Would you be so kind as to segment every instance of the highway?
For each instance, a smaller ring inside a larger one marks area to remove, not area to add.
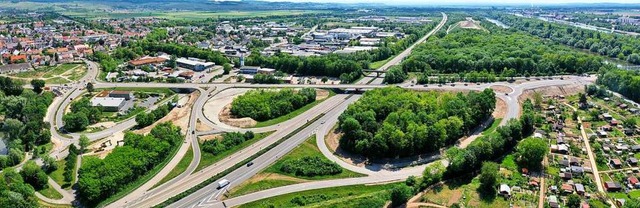
[[[93,82],[96,88],[129,87],[195,89],[199,94],[190,112],[186,138],[176,154],[166,166],[150,180],[126,196],[109,205],[108,207],[151,207],[187,190],[239,163],[304,125],[309,120],[319,115],[323,116],[284,142],[256,158],[253,166],[240,168],[223,177],[231,181],[230,188],[240,184],[271,164],[314,134],[322,139],[336,122],[339,115],[352,103],[358,100],[361,95],[353,95],[339,94],[329,98],[296,117],[277,125],[258,128],[241,129],[224,125],[214,117],[211,121],[205,114],[203,110],[208,101],[236,89],[251,88],[298,88],[307,87],[316,88],[371,89],[389,86],[380,84],[381,79],[365,78],[356,84],[340,84],[334,85],[302,84],[298,85],[284,84],[266,84],[262,85],[243,83],[182,83],[178,84],[164,83],[107,83],[96,80],[98,65],[87,60],[90,72],[79,82],[69,86],[70,90],[56,100],[48,110],[47,119],[51,124],[52,137],[63,142],[50,154],[61,159],[67,146],[71,144],[77,144],[78,134],[59,135],[57,129],[62,126],[62,117],[64,110],[70,103],[71,99],[81,95],[86,82]],[[297,191],[344,185],[361,184],[402,180],[411,175],[420,175],[427,163],[440,159],[438,154],[421,160],[418,165],[412,163],[391,165],[400,167],[411,165],[417,165],[412,167],[390,170],[388,164],[374,164],[363,167],[352,166],[343,162],[326,150],[322,150],[323,154],[345,168],[368,175],[367,177],[313,182],[282,187],[268,191],[264,191],[226,200],[227,205],[237,205],[268,197]],[[194,172],[201,159],[201,155],[197,139],[197,135],[234,131],[249,131],[258,132],[276,131],[254,144],[231,155],[202,170]],[[511,93],[496,95],[507,103],[507,112],[503,124],[509,119],[518,117],[520,109],[518,98],[525,90],[548,86],[584,83],[590,82],[582,77],[569,77],[562,80],[558,79],[527,82],[520,84],[505,83],[440,85],[398,85],[401,87],[416,90],[481,90],[494,86],[505,86],[512,89]],[[215,190],[215,182],[171,205],[171,207],[190,207],[197,206],[216,207],[222,204],[218,199],[224,190]],[[173,169],[186,153],[189,147],[193,148],[194,158],[185,172],[158,187],[150,189]],[[443,13],[442,22],[427,35],[385,64],[381,69],[385,70],[401,62],[417,44],[424,41],[442,27],[448,17]],[[101,132],[86,134],[93,141],[130,128],[136,124],[134,119],[129,119]],[[207,132],[197,132],[196,127],[197,121],[214,129]],[[326,149],[326,145],[319,145]]]

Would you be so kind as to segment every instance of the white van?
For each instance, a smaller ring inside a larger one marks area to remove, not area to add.
[[[222,180],[218,182],[218,188],[216,189],[220,189],[226,186],[231,182],[226,179],[222,179]]]

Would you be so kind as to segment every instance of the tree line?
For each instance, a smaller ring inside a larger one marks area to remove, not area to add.
[[[36,89],[39,93],[28,90],[23,90],[22,83],[5,77],[0,77],[0,112],[4,117],[0,130],[4,133],[4,140],[7,144],[9,154],[0,156],[0,169],[18,164],[24,159],[24,152],[33,150],[36,146],[46,144],[50,142],[51,133],[49,132],[50,124],[44,121],[47,109],[52,102],[55,95],[50,92],[41,92],[41,90]]]
[[[351,105],[347,109],[339,118],[339,128],[344,134],[340,140],[341,146],[347,150],[369,157],[379,158],[386,157],[408,156],[433,152],[446,145],[455,143],[460,137],[466,134],[490,116],[495,107],[495,94],[490,88],[481,92],[457,93],[417,92],[399,88],[389,87],[367,91],[359,101]]]
[[[165,105],[161,105],[157,108],[148,113],[142,112],[136,115],[135,119],[138,124],[138,128],[143,128],[149,126],[164,117],[172,110],[175,105],[171,102],[167,102]]]
[[[493,135],[482,136],[472,143],[465,149],[460,149],[455,147],[450,149],[446,152],[446,157],[450,163],[445,172],[445,177],[451,178],[469,173],[469,170],[475,170],[481,167],[483,161],[489,161],[497,158],[512,150],[513,147],[517,145],[519,141],[532,134],[534,130],[535,118],[534,108],[533,103],[527,99],[523,105],[523,111],[522,116],[518,119],[509,120],[507,124],[496,129],[497,134]]]
[[[316,99],[316,91],[312,88],[303,88],[297,92],[291,89],[273,90],[251,90],[233,100],[231,110],[232,115],[239,117],[249,117],[258,121],[263,121],[279,117],[287,114],[315,101]]]
[[[596,81],[597,84],[605,86],[609,89],[613,91],[617,92],[632,100],[636,102],[640,102],[640,72],[633,70],[627,70],[615,69],[613,66],[608,69],[600,71],[599,75]]]
[[[575,50],[555,43],[513,30],[504,30],[488,24],[482,24],[491,29],[490,33],[480,30],[455,30],[441,38],[434,37],[427,42],[416,47],[411,55],[402,63],[402,67],[405,72],[422,72],[427,76],[432,76],[438,73],[459,74],[459,78],[466,78],[478,81],[488,81],[494,80],[496,76],[504,77],[525,76],[533,76],[595,72],[603,66],[602,58]],[[483,80],[478,76],[481,74],[472,74],[472,72],[479,72],[488,78]],[[423,82],[434,82],[431,80],[422,78]]]
[[[573,47],[586,50],[604,56],[615,58],[635,64],[640,64],[640,39],[630,36],[619,34],[611,34],[590,30],[578,28],[573,26],[547,22],[538,19],[518,17],[513,15],[501,13],[490,13],[490,16],[510,26],[515,30],[519,30],[524,31],[532,35],[547,39]]]
[[[79,177],[77,185],[77,191],[80,199],[88,204],[95,204],[113,195],[122,190],[146,174],[164,161],[170,159],[171,154],[181,143],[183,136],[180,132],[180,128],[168,122],[157,125],[151,130],[150,134],[142,135],[126,132],[124,139],[124,145],[117,147],[107,156],[103,160],[96,157],[88,157],[84,159],[82,165],[79,170]]]

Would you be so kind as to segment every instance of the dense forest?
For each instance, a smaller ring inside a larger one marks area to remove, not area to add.
[[[35,195],[35,191],[33,186],[26,182],[20,173],[13,168],[5,168],[0,175],[1,180],[0,181],[0,207],[39,207],[38,200]]]
[[[339,128],[344,134],[340,141],[342,147],[353,152],[373,158],[407,156],[433,152],[446,145],[455,143],[460,137],[466,134],[490,116],[495,107],[495,93],[490,88],[481,92],[457,93],[425,92],[418,92],[392,87],[385,88],[367,91],[362,98],[350,106],[339,118]]]
[[[24,152],[33,150],[37,146],[46,144],[50,142],[51,133],[49,132],[50,124],[44,121],[47,109],[52,102],[55,95],[50,92],[40,92],[40,94],[30,90],[23,90],[21,83],[6,77],[0,77],[0,114],[3,118],[1,128],[4,138],[8,148],[8,155],[4,155],[0,156],[0,169],[18,164],[24,159]]]
[[[611,34],[594,31],[556,23],[550,23],[537,19],[518,17],[513,15],[500,13],[491,13],[490,16],[510,26],[514,29],[525,31],[532,35],[551,40],[580,49],[584,49],[601,55],[628,61],[633,64],[640,64],[640,40],[631,36],[616,34]]]
[[[632,70],[627,70],[615,69],[610,69],[601,71],[596,82],[597,84],[606,86],[610,90],[617,92],[632,100],[636,102],[640,102],[640,72]]]
[[[258,121],[263,121],[279,117],[287,114],[315,101],[316,99],[316,91],[312,88],[304,88],[296,92],[292,89],[272,90],[251,90],[233,100],[231,110],[232,115],[239,117],[249,117]]]
[[[103,200],[116,193],[146,174],[159,164],[166,160],[171,158],[173,152],[181,143],[183,137],[180,132],[180,128],[175,126],[169,122],[162,123],[153,128],[149,135],[140,135],[127,132],[124,138],[124,146],[116,147],[106,158],[102,159],[94,157],[89,157],[85,158],[79,171],[79,177],[77,185],[78,194],[82,200],[90,204],[94,204]]]
[[[568,47],[556,44],[551,41],[544,40],[524,33],[511,30],[506,30],[487,24],[482,25],[490,29],[490,33],[482,30],[464,29],[454,30],[443,37],[432,39],[416,48],[410,56],[401,64],[405,72],[424,72],[426,77],[435,73],[460,74],[459,80],[464,78],[468,80],[487,81],[495,80],[495,77],[533,76],[595,72],[602,66],[602,58],[577,51]],[[423,78],[423,83],[431,81]],[[480,77],[486,77],[486,80],[480,80]]]

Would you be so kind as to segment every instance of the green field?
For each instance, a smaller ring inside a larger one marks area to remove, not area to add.
[[[369,66],[370,69],[377,69],[381,67],[389,61],[395,57],[396,56],[394,56],[387,58],[387,59],[374,62],[370,63]]]
[[[274,125],[288,120],[294,118],[304,112],[312,108],[335,94],[332,90],[328,92],[330,93],[328,97],[320,100],[317,100],[304,106],[301,108],[280,117],[265,121],[258,122],[254,127],[250,127],[253,128],[264,127]]]
[[[89,11],[65,11],[61,13],[71,17],[85,18],[94,20],[99,19],[118,19],[140,17],[151,17],[162,18],[170,20],[203,20],[209,18],[230,18],[253,17],[279,16],[290,15],[299,15],[313,13],[320,13],[320,11],[287,10],[277,10],[273,11],[236,11],[220,12],[198,11],[188,11],[166,12],[111,12]]]
[[[342,173],[335,175],[331,175],[310,177],[298,176],[284,172],[280,170],[285,161],[297,159],[305,157],[316,157],[325,158],[321,152],[316,144],[316,139],[315,135],[310,137],[303,143],[281,158],[277,160],[274,164],[267,168],[262,172],[267,173],[275,173],[304,179],[313,180],[337,179],[341,178],[360,177],[365,175],[353,172],[343,168]]]
[[[8,75],[10,76],[25,79],[41,79],[45,80],[47,84],[64,84],[69,83],[72,81],[76,81],[83,77],[83,76],[87,74],[87,68],[82,64],[68,63],[70,64],[64,64],[58,65],[54,67],[41,67],[34,70],[12,74]]]
[[[47,188],[37,191],[40,193],[44,196],[51,199],[62,199],[63,197],[60,193],[53,188],[52,189],[51,185],[48,185]]]
[[[207,152],[202,151],[201,154],[201,159],[195,171],[198,171],[209,166],[222,159],[248,146],[249,146],[273,133],[273,131],[269,132],[263,133],[256,133],[254,138],[234,147],[219,154],[215,155],[212,154]]]
[[[184,156],[179,162],[176,166],[176,167],[171,170],[171,172],[167,174],[164,178],[152,187],[152,189],[176,177],[182,173],[186,170],[193,159],[193,152],[192,147],[189,147],[188,151],[186,152]]]
[[[269,207],[354,207],[382,207],[390,198],[389,191],[397,184],[374,185],[357,185],[319,189],[287,194],[256,201],[239,206],[239,207],[244,208]]]
[[[288,160],[297,159],[305,157],[316,157],[325,158],[316,145],[316,140],[315,135],[306,140],[306,141],[278,160],[276,162],[248,181],[231,190],[230,191],[230,197],[240,196],[246,194],[268,189],[278,187],[294,184],[310,180],[319,180],[334,179],[354,177],[361,177],[365,175],[353,172],[343,168],[342,173],[335,175],[330,175],[310,177],[300,177],[290,173],[282,172],[280,169],[283,163]]]
[[[49,174],[50,177],[58,184],[64,189],[68,190],[71,189],[71,183],[65,182],[64,177],[63,175],[66,164],[66,160],[62,159],[63,160],[56,161],[57,165],[58,165],[58,169],[50,173]]]

